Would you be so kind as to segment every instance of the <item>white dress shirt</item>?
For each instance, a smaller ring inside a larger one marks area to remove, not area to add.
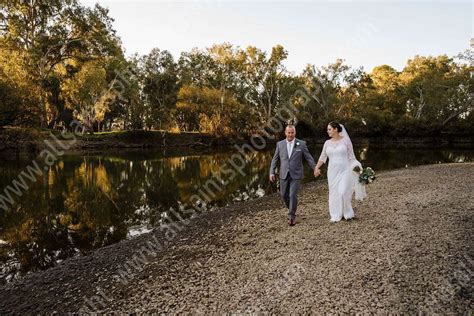
[[[287,139],[287,145],[288,157],[291,158],[292,150],[293,152],[294,144],[295,140],[293,139],[292,141],[288,141]]]

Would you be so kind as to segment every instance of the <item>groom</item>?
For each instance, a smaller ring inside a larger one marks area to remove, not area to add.
[[[282,140],[277,143],[275,153],[272,160],[270,170],[270,181],[274,182],[276,178],[275,175],[275,171],[278,161],[280,161],[279,173],[280,177],[280,190],[281,196],[289,211],[288,212],[289,225],[294,226],[296,222],[297,195],[301,180],[304,176],[303,163],[303,157],[314,171],[316,167],[316,164],[306,145],[306,142],[295,138],[296,134],[296,130],[294,125],[288,125],[285,130],[286,139]]]

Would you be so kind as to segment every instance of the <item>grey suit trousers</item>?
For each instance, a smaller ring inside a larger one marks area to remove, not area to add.
[[[297,195],[299,188],[301,179],[292,179],[289,173],[285,179],[280,179],[280,191],[281,197],[286,205],[288,209],[288,218],[293,220],[296,216],[297,202]]]

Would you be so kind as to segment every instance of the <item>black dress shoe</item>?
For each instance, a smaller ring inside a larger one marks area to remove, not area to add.
[[[296,220],[294,219],[289,219],[289,220],[288,222],[289,226],[294,226],[296,224]]]

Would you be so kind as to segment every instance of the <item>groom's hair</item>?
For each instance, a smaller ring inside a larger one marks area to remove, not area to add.
[[[296,128],[295,125],[289,124],[288,124],[285,129],[290,128],[295,130],[296,132]]]

